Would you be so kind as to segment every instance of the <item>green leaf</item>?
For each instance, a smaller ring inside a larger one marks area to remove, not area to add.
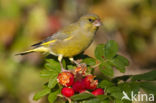
[[[53,71],[57,71],[59,73],[61,71],[61,67],[59,63],[59,62],[56,61],[52,59],[48,59],[46,60],[47,62],[45,65],[45,67],[49,70]]]
[[[95,97],[95,96],[89,93],[79,93],[81,94],[77,94],[71,97],[71,99],[77,101],[78,100],[82,100],[91,98]]]
[[[40,76],[43,77],[50,77],[53,72],[51,71],[46,70],[48,69],[44,69],[40,72]]]
[[[104,80],[100,82],[99,85],[100,88],[105,88],[110,87],[114,85],[113,83],[107,80]]]
[[[75,66],[71,65],[67,65],[68,70],[76,69],[75,68]]]
[[[104,56],[106,59],[110,59],[114,57],[116,54],[118,50],[118,44],[113,40],[108,41],[105,45],[104,50]]]
[[[104,47],[105,45],[104,44],[101,44],[97,45],[97,46],[95,50],[95,57],[101,61],[105,60],[104,59]]]
[[[107,92],[111,94],[111,96],[115,97],[117,99],[121,99],[123,95],[122,92],[122,90],[118,87],[112,86],[114,87],[109,87],[107,90]]]
[[[115,103],[123,103],[121,99],[117,99],[116,98]]]
[[[126,62],[125,62],[123,58],[121,56],[117,55],[112,59],[111,63],[121,72],[124,73],[125,71],[125,66],[127,65],[124,65],[128,63]]]
[[[102,101],[108,98],[108,96],[106,95],[99,95],[95,97],[99,99]]]
[[[46,87],[47,88],[45,88],[39,92],[35,94],[33,99],[36,100],[37,100],[46,95],[50,93],[50,89]]]
[[[101,100],[98,98],[94,98],[92,99],[86,100],[81,103],[110,103],[110,100],[106,99]]]
[[[99,65],[99,68],[102,73],[107,76],[111,77],[115,74],[114,73],[113,69],[111,65],[108,61],[106,62],[104,62]]]
[[[62,63],[64,68],[66,68],[66,61],[63,59],[62,58]],[[60,66],[60,63],[59,64]]]
[[[142,74],[140,74],[132,76],[132,80],[146,80],[151,81],[156,80],[156,70],[155,70]]]
[[[88,65],[92,66],[96,64],[96,60],[93,58],[84,58],[86,59],[82,59],[84,60],[82,61]]]
[[[110,103],[110,100],[104,100],[99,103]]]
[[[112,82],[117,83],[122,80],[125,81],[126,81],[132,76],[130,75],[125,75],[117,77],[116,77],[112,79]]]
[[[101,101],[97,98],[92,98],[94,99],[90,99],[83,102],[81,103],[101,103]]]
[[[142,89],[144,89],[147,93],[151,93],[156,95],[156,83],[152,82],[140,82],[140,85]]]
[[[117,55],[117,58],[126,66],[130,65],[129,64],[129,63],[128,59],[123,56],[119,55]]]
[[[126,92],[129,97],[131,97],[131,92],[133,91],[136,95],[140,89],[140,85],[136,82],[125,82],[118,85],[118,86],[121,90]]]
[[[57,83],[57,78],[58,74],[54,74],[52,75],[51,76],[49,79],[48,86],[50,88],[56,87],[55,86]]]
[[[50,93],[48,96],[48,100],[50,103],[54,103],[54,102],[57,98],[57,94],[59,93],[59,89],[55,91]]]

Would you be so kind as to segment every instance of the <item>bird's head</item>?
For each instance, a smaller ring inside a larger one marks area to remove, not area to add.
[[[85,30],[94,31],[98,29],[98,28],[101,24],[100,18],[96,15],[94,14],[87,14],[89,15],[85,15],[80,18],[79,22],[81,27],[85,29]]]

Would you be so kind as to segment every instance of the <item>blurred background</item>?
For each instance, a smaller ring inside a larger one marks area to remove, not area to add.
[[[39,76],[41,69],[44,69],[43,65],[45,61],[45,56],[39,53],[34,53],[24,56],[15,56],[16,53],[26,50],[30,49],[30,46],[35,43],[58,31],[61,28],[77,20],[81,16],[88,13],[94,13],[100,16],[101,20],[103,24],[98,31],[94,41],[90,47],[84,52],[93,58],[94,54],[94,50],[97,44],[104,43],[108,40],[112,39],[117,41],[119,45],[120,49],[120,54],[127,57],[130,61],[130,65],[127,69],[126,73],[122,74],[116,71],[115,76],[123,75],[128,74],[137,74],[146,72],[156,68],[156,0],[0,0],[0,103],[47,103],[43,100],[37,101],[37,102],[32,100],[33,96],[36,91],[40,90],[42,86],[46,80]]]

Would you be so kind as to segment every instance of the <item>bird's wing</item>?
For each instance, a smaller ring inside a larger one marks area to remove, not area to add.
[[[34,48],[46,45],[51,44],[59,40],[69,40],[72,36],[73,34],[74,36],[74,32],[76,32],[79,28],[79,26],[75,24],[71,24],[67,26],[58,32],[49,37],[42,41],[31,46],[35,47]]]
[[[46,45],[51,44],[59,40],[63,40],[68,38],[71,36],[69,35],[61,32],[57,32],[59,33],[53,34],[53,35],[48,37],[44,40],[40,42],[33,45],[31,46],[35,48],[38,47]]]

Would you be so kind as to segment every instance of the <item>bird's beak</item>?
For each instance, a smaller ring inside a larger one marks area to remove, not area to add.
[[[101,26],[102,23],[101,23],[100,19],[98,19],[94,21],[93,24],[93,25],[97,27]]]

